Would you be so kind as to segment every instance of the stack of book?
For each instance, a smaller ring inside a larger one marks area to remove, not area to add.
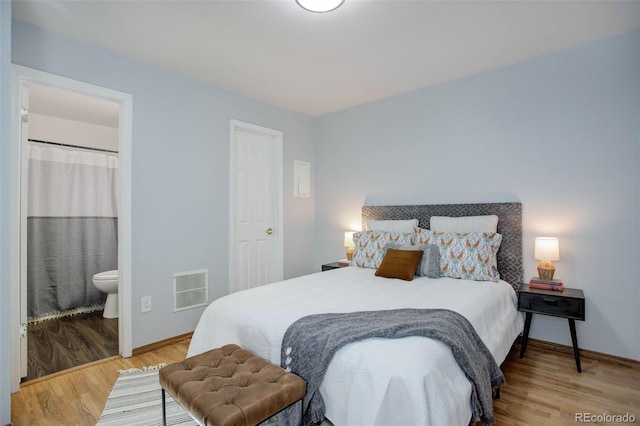
[[[546,290],[555,291],[560,291],[560,292],[564,290],[563,283],[561,280],[547,280],[541,279],[537,277],[532,277],[529,283],[530,288]]]

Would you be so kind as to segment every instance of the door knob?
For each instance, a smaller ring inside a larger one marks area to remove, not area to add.
[[[268,228],[266,231],[267,234],[269,235],[273,234],[273,230],[272,228]]]

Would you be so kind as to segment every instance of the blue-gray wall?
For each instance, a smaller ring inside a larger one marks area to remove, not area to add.
[[[227,223],[229,118],[234,118],[285,131],[285,276],[290,277],[318,270],[320,264],[344,257],[341,232],[359,225],[360,206],[366,204],[519,201],[523,202],[526,275],[534,275],[533,237],[548,234],[560,237],[561,257],[556,273],[571,286],[584,288],[587,298],[587,322],[577,325],[581,347],[640,360],[640,294],[639,277],[640,200],[640,31],[594,42],[518,64],[314,119],[119,56],[14,20],[11,56],[15,63],[133,94],[134,104],[133,155],[133,267],[134,347],[192,330],[201,310],[171,313],[171,276],[174,271],[209,268],[211,299],[227,292]],[[6,154],[9,142],[8,114],[2,110],[0,125],[1,150],[0,173],[2,210],[0,214],[0,362],[9,365],[7,250],[8,171]],[[7,108],[10,21],[10,2],[0,2],[0,106]],[[315,199],[298,199],[291,197],[293,159],[311,161],[315,174]],[[535,317],[531,337],[570,344],[566,322],[551,318]],[[6,370],[0,376],[0,424],[9,423],[9,378]],[[153,296],[153,312],[140,314],[139,297]]]
[[[172,273],[208,268],[209,272],[209,299],[213,300],[228,293],[228,234],[229,142],[230,118],[284,131],[284,277],[301,275],[316,270],[313,262],[314,220],[314,198],[293,198],[293,160],[310,161],[314,167],[310,118],[254,99],[139,62],[22,22],[14,20],[12,38],[12,63],[132,94],[133,100],[132,199],[132,270],[133,348],[193,330],[203,308],[173,313]],[[151,296],[153,310],[148,313],[140,313],[141,296]]]
[[[565,280],[567,286],[584,289],[586,297],[586,322],[577,324],[580,347],[634,359],[640,359],[640,266],[640,31],[634,31],[491,71],[320,117],[313,122],[316,169],[316,264],[344,257],[341,232],[358,225],[361,205],[519,201],[523,203],[525,276],[537,275],[533,249],[534,236],[550,235],[560,237],[560,257],[555,275]],[[531,337],[571,345],[566,320],[536,316],[532,325]]]
[[[9,210],[4,207],[9,205],[9,147],[11,131],[10,126],[11,74],[11,1],[0,1],[0,203],[1,207],[0,212],[0,366],[4,366],[0,370],[0,424],[5,425],[11,422],[10,408],[11,404],[10,367],[11,348],[10,331],[10,297],[9,274]]]

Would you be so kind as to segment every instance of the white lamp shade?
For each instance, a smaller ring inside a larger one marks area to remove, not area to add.
[[[296,0],[297,3],[303,8],[309,11],[321,13],[330,11],[335,9],[342,5],[345,0]]]
[[[559,243],[557,238],[551,237],[535,237],[534,257],[536,260],[547,261],[559,261]]]
[[[355,245],[353,241],[353,236],[355,232],[351,231],[348,231],[344,233],[344,247],[355,247]]]

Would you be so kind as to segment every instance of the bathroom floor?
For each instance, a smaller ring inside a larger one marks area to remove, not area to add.
[[[102,311],[75,315],[57,319],[48,320],[28,325],[28,356],[27,381],[63,370],[113,356],[118,354],[118,319],[107,319],[102,317]]]

